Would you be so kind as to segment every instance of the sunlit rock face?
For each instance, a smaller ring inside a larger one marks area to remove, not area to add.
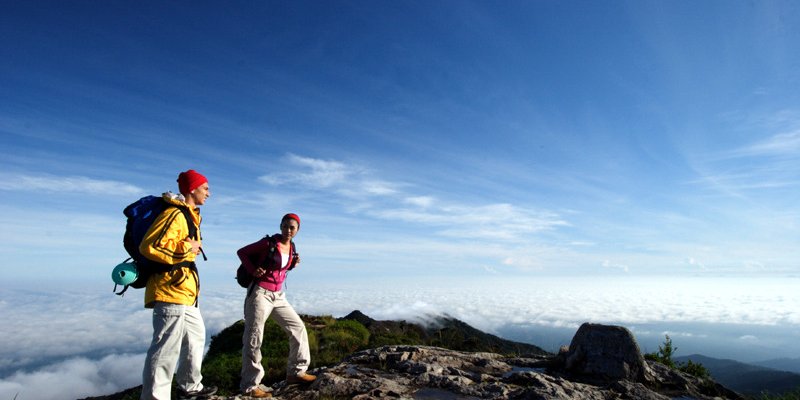
[[[317,381],[307,387],[278,384],[273,395],[282,399],[350,398],[355,399],[526,399],[663,399],[680,398],[705,399],[743,399],[740,395],[709,380],[702,380],[649,361],[644,360],[632,335],[623,327],[590,324],[584,324],[576,334],[569,349],[557,355],[533,355],[509,357],[493,353],[470,353],[423,346],[386,346],[355,353],[334,367],[312,371],[318,375]]]

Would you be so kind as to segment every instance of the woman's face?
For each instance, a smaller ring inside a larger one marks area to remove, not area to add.
[[[297,221],[290,218],[285,218],[281,223],[280,227],[281,233],[284,238],[292,239],[296,236],[299,230],[299,225]]]

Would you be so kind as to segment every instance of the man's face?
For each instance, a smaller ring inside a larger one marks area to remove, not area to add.
[[[205,183],[193,190],[189,195],[193,201],[195,205],[199,206],[204,204],[207,198],[210,197],[210,191],[208,183]]]

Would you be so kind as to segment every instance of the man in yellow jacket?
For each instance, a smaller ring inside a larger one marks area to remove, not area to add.
[[[152,261],[173,266],[171,271],[151,274],[145,289],[145,308],[153,308],[153,337],[145,362],[143,376],[142,400],[159,400],[170,399],[172,379],[177,364],[178,399],[204,399],[216,392],[217,388],[212,386],[206,387],[202,384],[201,365],[205,342],[205,327],[198,307],[199,279],[195,261],[196,256],[202,252],[201,243],[199,206],[204,205],[210,194],[207,178],[192,169],[178,174],[179,195],[166,192],[163,198],[170,205],[156,218],[143,238],[139,249],[142,255]]]

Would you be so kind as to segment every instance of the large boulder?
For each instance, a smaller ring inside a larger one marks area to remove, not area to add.
[[[584,323],[578,330],[573,338],[566,355],[565,368],[570,373],[590,378],[609,381],[625,380],[635,382],[645,382],[647,378],[647,366],[638,345],[630,331],[623,327],[588,323]]]

